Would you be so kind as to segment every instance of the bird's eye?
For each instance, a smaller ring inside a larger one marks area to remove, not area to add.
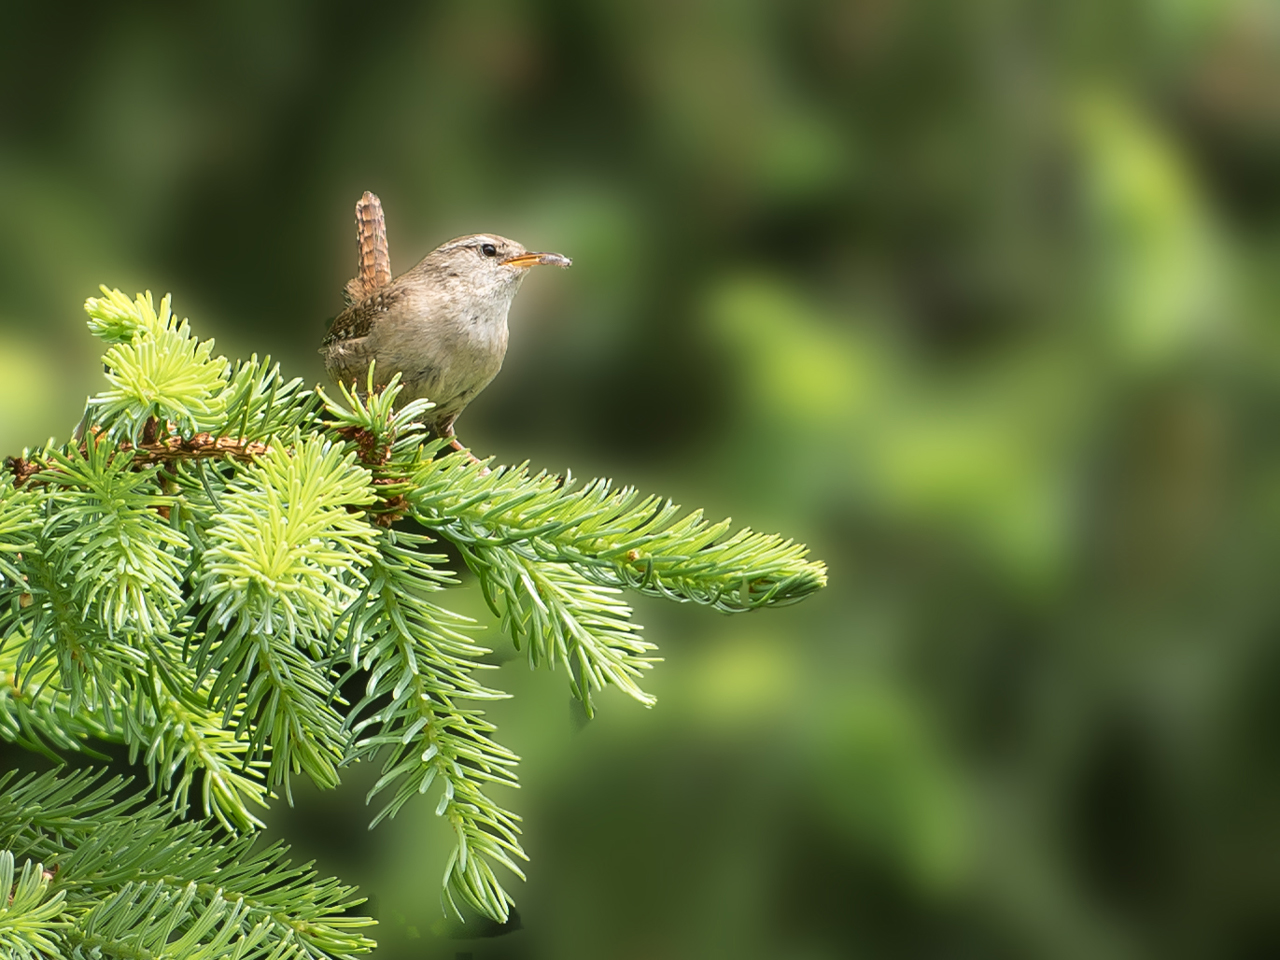
[[[487,257],[493,257],[497,255],[497,250],[495,245],[491,243],[483,243],[480,248],[483,255]]]

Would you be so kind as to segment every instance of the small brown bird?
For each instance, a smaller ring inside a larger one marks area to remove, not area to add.
[[[334,319],[320,350],[329,373],[336,381],[365,387],[370,361],[376,361],[375,378],[382,384],[399,372],[404,386],[399,403],[425,397],[437,404],[424,415],[437,436],[453,438],[453,423],[471,400],[491,382],[501,368],[508,343],[507,317],[511,302],[530,267],[540,264],[568,267],[572,260],[557,253],[528,252],[518,243],[496,235],[478,234],[454,239],[439,246],[408,272],[358,299]]]

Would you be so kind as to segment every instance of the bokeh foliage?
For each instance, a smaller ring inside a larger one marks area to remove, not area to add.
[[[839,585],[805,607],[741,621],[641,613],[668,662],[649,685],[654,712],[613,701],[576,736],[563,718],[563,688],[505,666],[502,686],[519,694],[497,720],[531,770],[518,801],[541,878],[520,898],[526,930],[466,947],[479,956],[893,955],[948,950],[1007,956],[1242,955],[1276,950],[1277,845],[1274,596],[1277,373],[1280,26],[1267,0],[950,3],[943,0],[699,0],[679,3],[385,4],[374,19],[338,5],[221,6],[218,10],[101,8],[70,22],[45,6],[14,4],[1,40],[0,253],[0,434],[14,451],[74,422],[97,358],[79,345],[79,302],[104,276],[126,288],[173,287],[231,354],[272,353],[296,373],[322,378],[313,349],[351,271],[349,205],[366,188],[385,201],[397,272],[449,235],[491,229],[575,257],[571,273],[529,281],[516,303],[508,368],[461,422],[464,440],[501,460],[633,479],[810,542]],[[421,861],[442,844],[426,818],[370,840],[340,796],[305,799],[288,831],[367,892],[402,939],[384,938],[386,956],[453,955],[456,944],[429,938],[435,902],[412,885]]]

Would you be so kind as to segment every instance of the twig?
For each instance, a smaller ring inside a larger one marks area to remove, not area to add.
[[[271,451],[266,443],[228,437],[216,437],[206,432],[185,439],[177,434],[149,440],[145,430],[143,442],[136,445],[128,441],[122,441],[117,448],[118,452],[134,452],[134,464],[143,466],[180,460],[195,460],[219,457],[229,457],[248,461]],[[36,474],[51,469],[48,464],[20,457],[7,457],[4,462],[14,475],[14,487],[19,487]]]

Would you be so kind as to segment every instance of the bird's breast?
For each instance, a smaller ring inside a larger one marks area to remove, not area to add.
[[[377,341],[372,352],[377,358],[379,377],[400,373],[408,394],[429,398],[443,408],[461,400],[463,405],[493,379],[501,368],[508,342],[506,309],[495,310],[476,305],[452,310],[435,303],[431,312],[409,310],[389,316],[370,335]]]

